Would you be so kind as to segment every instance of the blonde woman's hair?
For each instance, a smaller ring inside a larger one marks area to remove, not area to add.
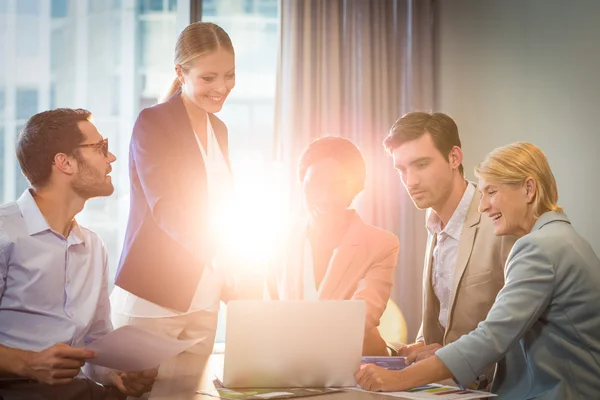
[[[536,219],[547,211],[563,212],[562,208],[557,204],[558,198],[558,191],[556,181],[545,155],[538,147],[530,143],[518,142],[506,146],[497,148],[490,153],[486,157],[475,169],[476,178],[481,178],[487,181],[508,184],[523,184],[528,178],[532,178],[536,183],[537,188],[533,204],[533,212]]]
[[[223,49],[234,53],[234,49],[229,36],[221,27],[213,23],[205,22],[196,22],[187,26],[180,34],[176,43],[174,54],[174,64],[180,66],[184,72],[190,69],[194,59],[211,53],[219,49]],[[160,102],[166,101],[181,88],[181,83],[177,77],[175,77],[168,92],[163,97]]]

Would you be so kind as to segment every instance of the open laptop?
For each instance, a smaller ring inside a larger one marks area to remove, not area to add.
[[[229,303],[227,309],[226,341],[222,381],[225,388],[335,387],[356,386],[354,375],[360,367],[366,314],[366,305],[363,301],[345,300],[333,301],[234,301]]]

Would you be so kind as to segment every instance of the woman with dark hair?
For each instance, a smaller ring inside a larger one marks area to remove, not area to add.
[[[294,229],[288,240],[283,260],[275,265],[270,274],[268,284],[268,295],[270,299],[293,300],[340,300],[349,299],[364,300],[367,305],[367,314],[363,355],[388,355],[386,345],[378,331],[379,320],[389,299],[400,243],[395,235],[365,223],[351,206],[354,199],[365,188],[366,168],[361,152],[350,140],[340,137],[325,137],[312,142],[301,157],[299,164],[299,179],[302,186],[305,205],[309,218]]]

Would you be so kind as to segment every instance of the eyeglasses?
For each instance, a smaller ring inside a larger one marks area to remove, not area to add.
[[[101,149],[104,156],[107,157],[108,155],[108,138],[106,138],[96,143],[88,144],[81,144],[74,147],[92,147],[99,148]]]

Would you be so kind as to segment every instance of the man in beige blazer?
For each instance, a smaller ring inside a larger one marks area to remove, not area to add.
[[[427,209],[427,221],[428,237],[423,278],[423,308],[422,325],[415,343],[399,346],[397,354],[407,356],[407,362],[418,361],[443,346],[474,330],[479,322],[484,320],[504,282],[504,265],[514,241],[514,237],[495,237],[492,222],[489,218],[482,218],[478,210],[479,196],[474,184],[465,180],[462,164],[463,155],[457,126],[450,116],[440,113],[411,112],[402,117],[393,125],[384,145],[393,158],[401,179],[416,207],[420,209]],[[477,383],[481,387],[485,387],[492,377],[494,366],[490,367]]]

